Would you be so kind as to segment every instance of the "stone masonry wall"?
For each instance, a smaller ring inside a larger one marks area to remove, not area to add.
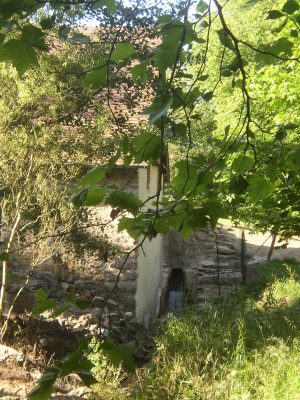
[[[9,283],[6,301],[7,307],[21,286],[29,273],[29,281],[17,302],[16,311],[24,309],[32,309],[34,302],[34,293],[37,288],[43,288],[49,296],[60,299],[65,297],[69,291],[74,289],[78,298],[84,300],[89,300],[91,304],[91,311],[96,321],[108,293],[109,297],[104,315],[108,324],[112,321],[122,319],[126,314],[128,318],[134,317],[137,273],[137,265],[136,254],[132,253],[125,267],[120,276],[117,288],[111,293],[123,262],[124,256],[111,249],[104,255],[96,250],[91,253],[84,253],[83,257],[78,258],[75,254],[67,252],[62,248],[59,252],[60,260],[49,260],[37,268],[31,271],[28,261],[22,253],[15,255],[11,271],[14,277]],[[108,239],[114,246],[125,252],[134,246],[134,241],[125,231],[117,232],[118,217],[103,228],[102,225],[111,220],[112,207],[107,206],[90,208],[89,224],[97,225],[84,231],[92,237]],[[138,177],[137,168],[125,168],[117,167],[108,176],[105,183],[138,195]]]

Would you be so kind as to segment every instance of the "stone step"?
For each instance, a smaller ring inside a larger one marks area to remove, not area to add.
[[[236,255],[238,254],[236,250],[233,248],[227,247],[229,246],[218,246],[218,253],[221,255]],[[216,250],[217,252],[217,249]]]
[[[240,284],[242,281],[242,275],[240,272],[233,274],[221,274],[220,272],[220,282],[222,285],[225,284]],[[198,280],[200,287],[204,284],[218,284],[218,274],[216,273],[214,274],[201,276]]]
[[[206,302],[219,297],[219,285],[215,284],[206,284],[199,286],[197,292],[196,290],[195,296],[196,302]],[[221,285],[220,290],[221,297],[225,296],[226,295],[236,287],[235,285]]]
[[[234,241],[229,241],[219,240],[218,238],[217,242],[220,248],[221,246],[224,247],[229,247],[231,249],[235,250],[236,248]]]

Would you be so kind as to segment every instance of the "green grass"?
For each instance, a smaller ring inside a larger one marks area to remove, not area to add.
[[[120,382],[115,387],[113,393],[106,395],[106,399],[179,400],[257,400],[300,400],[300,390],[300,264],[290,260],[284,262],[276,260],[269,263],[260,265],[255,280],[231,294],[224,299],[205,308],[195,307],[186,309],[178,316],[168,315],[162,323],[160,336],[155,339],[156,345],[149,368],[139,369],[126,388],[122,388]]]

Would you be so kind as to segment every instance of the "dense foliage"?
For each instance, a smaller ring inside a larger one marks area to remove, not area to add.
[[[21,220],[20,216],[14,217],[12,212],[18,211],[20,198],[25,202],[23,207],[39,230],[45,221],[61,224],[83,206],[94,206],[104,202],[114,208],[129,211],[133,216],[120,219],[119,230],[127,230],[138,242],[134,250],[147,239],[178,229],[186,239],[197,229],[210,223],[214,227],[219,217],[228,216],[256,228],[289,237],[299,232],[299,197],[300,145],[298,137],[298,91],[300,6],[297,0],[282,0],[275,6],[271,0],[253,1],[204,2],[180,1],[173,5],[159,7],[137,2],[128,6],[114,0],[47,1],[33,0],[2,0],[0,4],[0,62],[4,63],[2,72],[5,97],[2,106],[3,145],[7,148],[9,163],[3,164],[4,172],[17,157],[17,180],[4,182],[3,189],[11,196],[5,204],[12,213],[12,220]],[[173,178],[167,196],[162,197],[162,187],[158,188],[155,198],[149,200],[147,212],[142,212],[142,202],[129,193],[111,193],[103,183],[105,175],[120,158],[127,164],[158,161],[162,177],[168,146],[175,149]],[[95,167],[80,181],[70,199],[75,208],[64,207],[65,192],[57,189],[49,204],[44,202],[47,191],[40,190],[45,186],[45,162],[49,162],[55,174],[61,176],[67,185],[77,173],[55,166],[62,156],[71,161],[75,160],[94,162],[105,154],[106,167]],[[137,103],[146,89],[153,103],[145,105],[143,114],[148,116],[149,125],[132,133],[121,115],[116,115],[111,104],[111,90],[122,88],[124,84],[135,89]],[[48,396],[57,377],[76,370],[84,381],[85,373],[77,369],[89,350],[83,345],[74,356],[58,364],[41,379],[33,397]],[[114,126],[113,145],[103,150],[101,137],[95,134],[104,126]],[[121,356],[114,344],[104,340],[103,347],[114,361],[128,360],[126,352]],[[97,28],[93,32],[78,26],[88,19],[97,21]],[[38,180],[27,186],[28,171],[38,173]],[[103,117],[102,103],[110,113],[110,122]],[[73,126],[80,137],[80,150],[73,135]],[[6,263],[10,247],[1,256]],[[51,212],[59,204],[59,214]],[[43,211],[35,216],[37,208]]]

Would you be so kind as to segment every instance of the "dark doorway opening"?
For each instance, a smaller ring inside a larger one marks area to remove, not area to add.
[[[183,305],[185,283],[184,282],[184,274],[182,268],[173,268],[170,273],[168,282],[168,286],[166,296],[166,303],[165,312],[174,312]]]

